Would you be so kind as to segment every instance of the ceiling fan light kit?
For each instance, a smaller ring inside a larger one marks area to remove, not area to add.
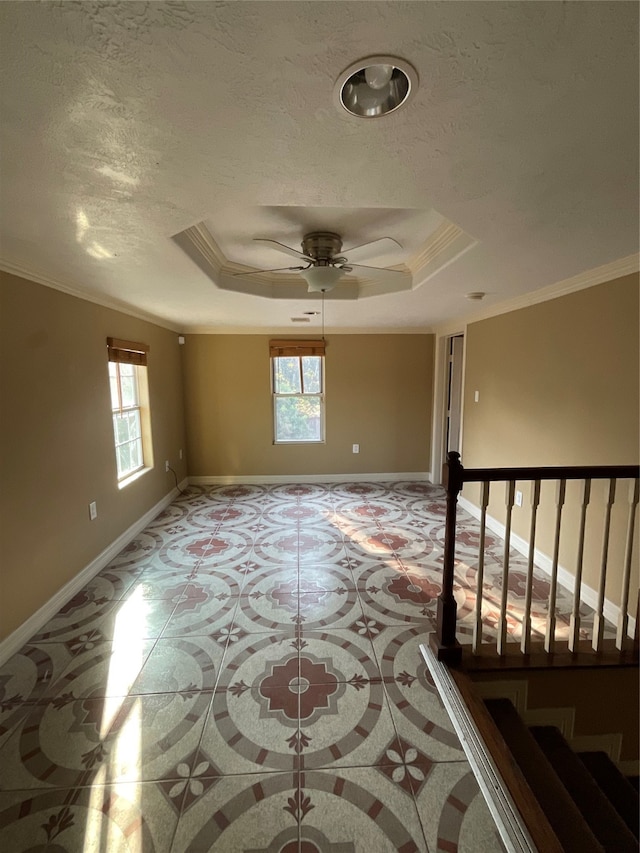
[[[333,289],[344,273],[343,269],[333,266],[326,265],[322,266],[312,266],[300,273],[307,282],[309,292],[327,292]]]
[[[405,60],[388,56],[372,56],[358,61],[343,71],[337,79],[334,89],[334,99],[340,108],[359,118],[378,118],[396,111],[407,103],[416,91],[418,84],[418,75],[414,68]]]

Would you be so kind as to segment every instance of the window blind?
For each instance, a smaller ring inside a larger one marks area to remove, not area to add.
[[[325,340],[297,340],[279,339],[269,341],[269,347],[270,357],[299,356],[325,356]]]
[[[143,366],[147,366],[147,356],[150,348],[146,344],[108,337],[107,342],[108,360],[113,362],[133,364]]]

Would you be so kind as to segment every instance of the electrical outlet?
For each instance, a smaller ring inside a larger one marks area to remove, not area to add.
[[[165,463],[165,472],[169,472],[169,460],[166,460]]]
[[[97,505],[95,501],[93,501],[89,503],[89,514],[90,520],[95,520],[97,517]]]
[[[516,490],[515,495],[515,505],[519,507],[522,507],[523,501],[523,495],[521,491]]]
[[[352,452],[355,454],[358,454],[360,450],[359,445],[360,444],[353,444],[352,448]]]

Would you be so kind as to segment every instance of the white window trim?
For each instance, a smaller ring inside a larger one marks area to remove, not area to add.
[[[118,489],[122,489],[139,479],[145,474],[153,469],[150,467],[143,467],[142,469],[138,469],[131,474],[118,481]]]
[[[120,490],[132,483],[154,467],[154,462],[148,376],[148,355],[150,348],[147,344],[130,341],[108,336],[106,342],[109,368],[110,406],[117,485]],[[138,414],[140,436],[139,436],[142,465],[134,470],[120,476],[118,458],[118,447],[124,445],[117,445],[117,432],[115,428],[115,416],[136,410]],[[122,363],[134,366],[136,389],[136,406],[122,407],[122,391],[120,381]],[[116,366],[116,374],[118,378],[118,406],[114,407],[111,389],[111,371],[110,366],[113,362]]]
[[[317,393],[282,394],[275,391],[275,359],[280,356],[270,356],[270,363],[273,430],[273,446],[292,445],[317,445],[326,444],[325,403],[325,355],[318,356],[321,360],[321,391]],[[277,411],[276,400],[280,398],[286,399],[295,398],[316,398],[320,400],[320,439],[277,439]],[[305,355],[285,356],[283,357],[294,357],[300,359]]]
[[[140,466],[121,475],[118,473],[118,485],[126,481],[130,481],[133,476],[144,470],[145,466],[143,431],[143,419],[140,390],[139,366],[134,364],[135,391],[136,405],[130,406],[122,406],[121,373],[121,362],[109,362],[115,365],[116,376],[117,380],[119,406],[114,408],[112,399],[112,426],[114,430],[114,446],[116,458],[116,467],[118,471],[118,449],[126,444],[138,443],[142,461]],[[132,412],[137,412],[139,433],[138,437],[119,444],[115,427],[116,416],[121,416]]]

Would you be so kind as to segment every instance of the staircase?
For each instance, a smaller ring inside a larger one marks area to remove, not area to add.
[[[638,851],[638,793],[619,770],[638,775],[638,657],[640,646],[640,594],[634,618],[631,613],[636,579],[637,513],[640,502],[640,466],[517,467],[464,469],[458,453],[451,451],[443,468],[443,484],[447,492],[442,591],[438,597],[435,630],[420,649],[462,743],[507,850],[525,853],[577,853]],[[530,499],[526,573],[514,601],[510,594],[511,533],[517,483],[528,483]],[[467,550],[457,559],[457,500],[466,483],[477,489],[480,525],[476,562]],[[548,596],[535,619],[532,610],[537,533],[539,526],[553,553],[544,557],[549,573]],[[495,489],[504,490],[504,548],[501,558],[484,548],[490,500],[496,501]],[[476,578],[469,591],[476,602],[472,612],[458,614],[456,591],[458,566],[473,566]],[[592,484],[604,485],[600,553],[591,546],[594,530],[590,512]],[[626,533],[614,533],[620,555],[614,558],[610,543],[616,492],[627,492],[626,507],[617,506],[627,516]],[[500,685],[478,684],[496,678],[525,679],[520,703],[496,691]],[[568,543],[561,529],[565,502],[579,521],[577,535]],[[573,602],[560,611],[557,588],[563,573],[568,573]],[[486,595],[485,570],[489,567],[499,579],[500,599]],[[582,579],[592,574],[598,580],[588,619],[584,604],[588,588]],[[573,565],[571,572],[560,566],[561,542],[570,549]],[[545,512],[539,512],[545,482],[555,483],[555,498],[547,488]],[[628,481],[624,490],[617,488],[618,481]],[[487,599],[492,614],[487,620]]]
[[[603,853],[638,853],[639,794],[605,753],[597,752],[575,753],[558,728],[551,726],[527,726],[509,699],[485,699],[485,705],[518,769],[541,806],[563,849],[571,853]]]

